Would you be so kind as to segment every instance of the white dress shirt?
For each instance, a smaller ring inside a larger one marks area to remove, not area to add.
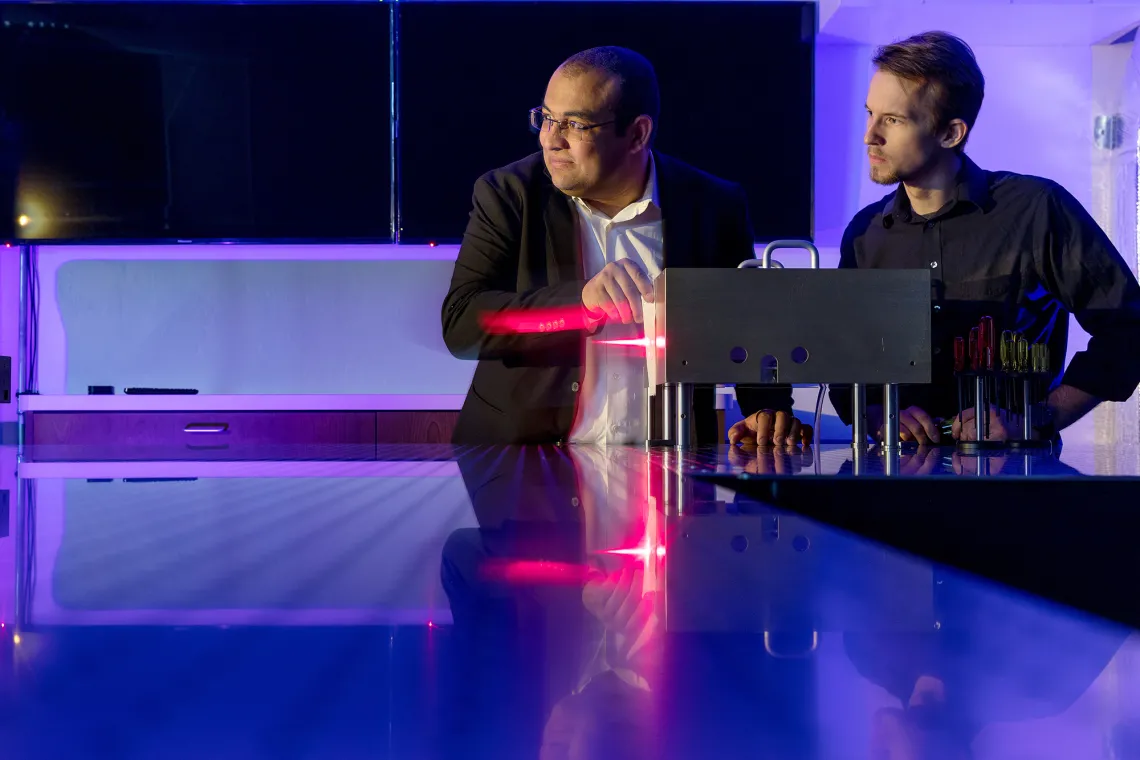
[[[584,368],[577,413],[570,439],[574,443],[619,444],[643,443],[648,436],[649,421],[646,417],[646,349],[641,346],[606,345],[599,341],[640,338],[645,334],[641,324],[626,325],[610,319],[586,341]],[[582,258],[587,279],[597,275],[608,263],[628,258],[638,263],[653,281],[660,273],[663,263],[663,230],[654,159],[650,153],[648,179],[642,196],[611,218],[589,206],[587,202],[577,198],[573,200],[578,215]]]

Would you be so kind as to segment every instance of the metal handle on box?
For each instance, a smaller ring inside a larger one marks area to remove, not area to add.
[[[184,432],[188,433],[205,434],[214,434],[223,433],[228,431],[228,423],[190,423],[184,428]]]
[[[765,651],[774,658],[781,659],[797,659],[806,658],[818,649],[820,637],[818,631],[813,630],[811,644],[807,649],[802,651],[785,653],[776,651],[771,642],[771,631],[765,630],[763,633],[763,640]]]
[[[768,244],[763,251],[761,259],[762,263],[762,268],[770,268],[772,264],[771,259],[773,251],[780,249],[800,249],[808,251],[810,255],[812,269],[819,269],[820,263],[820,259],[818,250],[811,241],[799,240],[777,240]]]

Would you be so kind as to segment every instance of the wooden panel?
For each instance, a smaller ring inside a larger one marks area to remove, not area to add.
[[[375,444],[449,444],[459,414],[454,411],[356,411],[258,412],[35,412],[27,414],[26,442],[36,449],[31,458],[37,461],[92,461],[297,459],[356,460],[376,458]]]
[[[452,434],[459,415],[459,411],[434,411],[430,412],[412,411],[377,412],[376,437],[378,443],[382,444],[405,443],[419,443],[446,444],[451,442]]]
[[[375,412],[90,412],[33,413],[28,442],[34,445],[112,443],[129,446],[184,444],[194,445],[229,444],[375,444]]]

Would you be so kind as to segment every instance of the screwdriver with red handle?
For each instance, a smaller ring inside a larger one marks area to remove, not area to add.
[[[995,331],[994,322],[992,317],[986,316],[981,319],[979,327],[979,348],[980,360],[984,369],[991,372],[994,370],[995,339]]]

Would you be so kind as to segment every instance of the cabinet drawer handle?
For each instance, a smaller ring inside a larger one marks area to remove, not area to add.
[[[228,432],[228,423],[191,423],[185,426],[184,432],[189,433],[210,433],[214,434]]]

